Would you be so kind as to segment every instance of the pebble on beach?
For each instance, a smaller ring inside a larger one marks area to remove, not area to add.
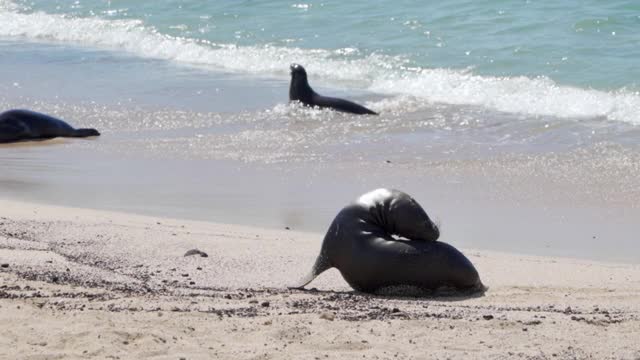
[[[201,257],[208,257],[208,254],[204,252],[197,249],[190,249],[192,250],[188,250],[184,255],[184,257],[198,255]]]

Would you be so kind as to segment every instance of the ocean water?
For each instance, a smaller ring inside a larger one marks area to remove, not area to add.
[[[622,249],[631,245],[640,201],[640,80],[640,3],[633,1],[553,1],[455,0],[447,2],[401,1],[316,1],[76,0],[0,0],[0,107],[25,107],[59,116],[76,125],[98,127],[104,136],[90,141],[59,140],[38,144],[0,147],[0,196],[29,200],[221,221],[245,222],[267,226],[290,226],[322,232],[340,206],[365,191],[382,186],[405,189],[423,202],[431,202],[456,242],[473,247],[637,260]],[[313,87],[322,94],[351,98],[381,113],[378,117],[361,117],[288,105],[289,63],[304,64]],[[563,239],[540,245],[545,229],[532,230],[523,219],[550,224]],[[605,246],[599,240],[603,233],[615,233],[608,241],[617,244],[619,251]],[[577,252],[574,245],[584,240],[590,245]],[[596,220],[604,216],[606,232]]]
[[[0,37],[20,42],[46,42],[73,46],[79,53],[57,60],[71,66],[81,58],[86,62],[99,62],[102,67],[120,67],[122,61],[104,62],[104,55],[93,50],[100,49],[130,55],[132,63],[140,58],[166,60],[173,65],[273,79],[287,79],[288,63],[295,61],[305,65],[316,84],[379,94],[395,104],[377,104],[379,109],[400,111],[427,102],[477,106],[503,112],[575,118],[594,118],[638,124],[640,68],[635,64],[640,54],[640,4],[633,1],[565,1],[560,4],[549,1],[454,1],[445,3],[412,1],[386,2],[352,1],[297,2],[279,1],[112,1],[2,0],[0,4]],[[153,82],[153,75],[140,70],[137,75]]]

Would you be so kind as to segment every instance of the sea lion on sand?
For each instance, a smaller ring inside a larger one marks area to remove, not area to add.
[[[291,64],[290,68],[291,72],[291,80],[289,92],[289,97],[290,101],[298,101],[307,106],[315,106],[321,108],[329,108],[334,110],[356,114],[364,114],[377,115],[377,113],[360,105],[350,101],[338,98],[326,97],[318,94],[310,87],[304,67],[298,64]]]
[[[96,130],[91,128],[87,129],[75,129],[64,121],[51,116],[36,112],[27,110],[8,110],[0,114],[0,143],[17,142],[17,141],[47,139],[58,137],[83,137],[98,136],[101,134]]]
[[[319,255],[310,273],[292,288],[302,288],[324,271],[333,267],[337,268],[351,287],[358,291],[367,292],[381,292],[389,289],[406,287],[429,291],[445,288],[460,290],[480,291],[484,289],[476,270],[470,261],[454,247],[443,242],[436,241],[440,235],[439,230],[419,204],[407,194],[398,190],[378,189],[361,196],[358,200],[342,209],[334,219],[323,241]],[[404,238],[399,240],[392,235]]]

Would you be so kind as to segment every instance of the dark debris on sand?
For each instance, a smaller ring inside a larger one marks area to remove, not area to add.
[[[596,326],[607,326],[634,319],[637,315],[600,307],[591,309],[557,308],[552,305],[531,307],[484,305],[473,305],[459,301],[473,296],[428,297],[424,298],[371,295],[355,292],[331,292],[312,289],[307,291],[270,288],[233,289],[198,286],[188,273],[175,269],[151,269],[140,263],[130,264],[114,259],[97,258],[90,254],[69,252],[63,241],[34,244],[60,256],[66,261],[63,267],[56,267],[55,261],[48,261],[40,268],[2,264],[2,270],[26,280],[40,281],[55,284],[60,287],[59,291],[45,292],[29,287],[16,287],[0,286],[0,298],[37,299],[39,306],[61,309],[69,309],[113,311],[161,311],[213,313],[221,317],[258,317],[309,314],[317,317],[321,314],[330,314],[332,319],[347,321],[376,321],[427,319],[437,321],[442,319],[447,320],[478,322],[500,322],[507,326],[520,326],[527,329],[536,327],[552,321],[568,321]],[[50,230],[51,224],[39,222],[18,222],[0,218],[0,237],[13,238],[28,242],[35,242]],[[203,256],[199,250],[193,249],[186,254]],[[102,242],[103,238],[81,240],[87,242]],[[144,300],[136,302],[142,296]]]

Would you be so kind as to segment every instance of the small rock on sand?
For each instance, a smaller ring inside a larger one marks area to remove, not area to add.
[[[192,250],[188,250],[184,255],[184,257],[192,256],[194,255],[198,255],[201,257],[208,257],[208,254],[204,252],[197,249],[190,249]]]
[[[324,312],[320,314],[320,318],[323,319],[331,321],[334,321],[335,317],[335,314],[331,312]]]

